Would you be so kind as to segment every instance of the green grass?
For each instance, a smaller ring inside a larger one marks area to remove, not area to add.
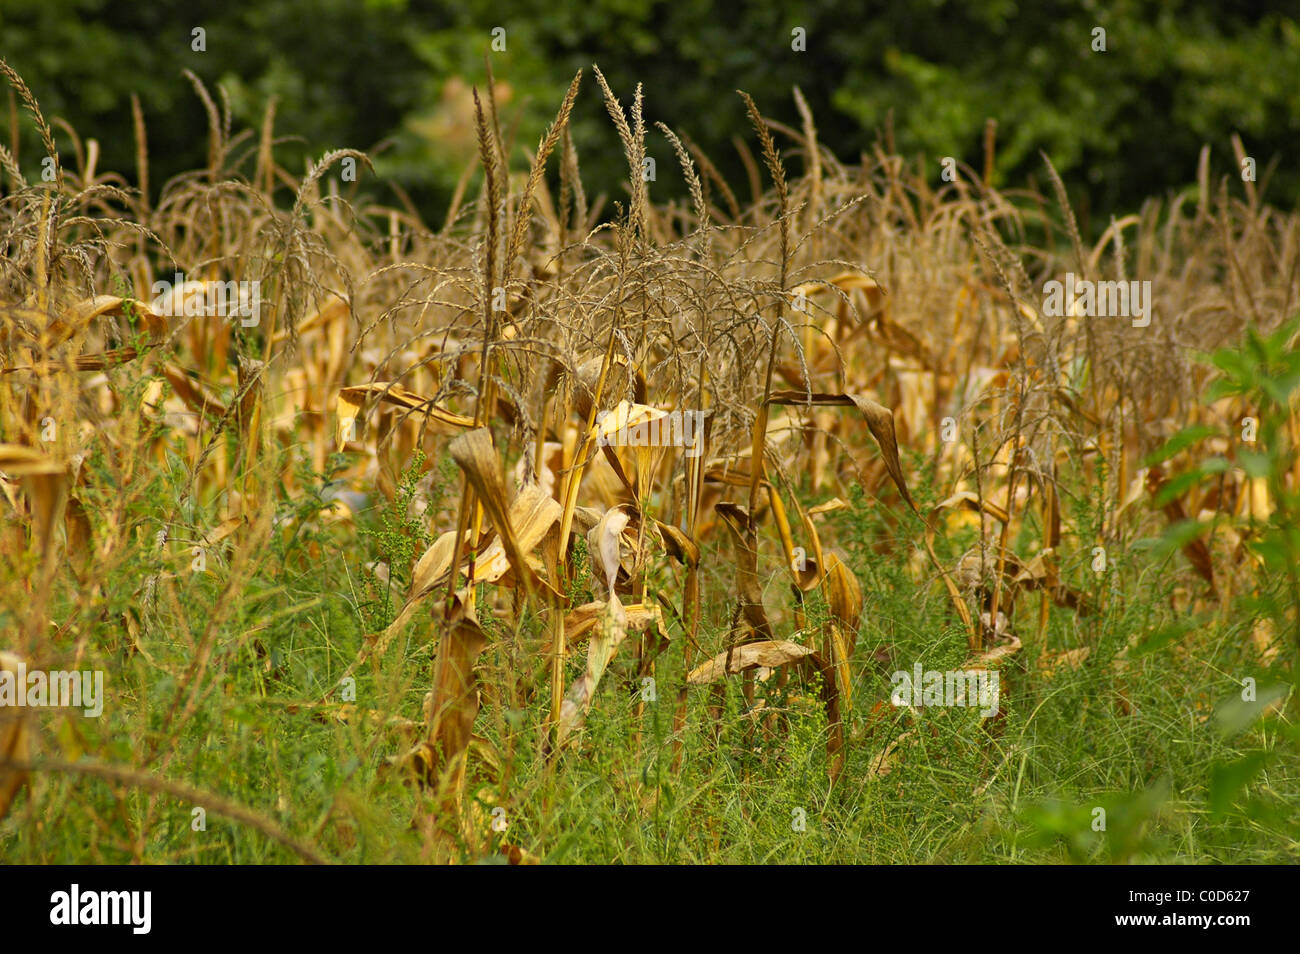
[[[915,716],[888,704],[892,670],[962,668],[965,636],[937,586],[920,592],[903,571],[906,530],[888,531],[868,500],[835,515],[851,546],[850,565],[862,581],[866,605],[853,667],[856,677],[848,768],[839,786],[827,783],[824,716],[814,686],[790,685],[770,701],[785,713],[775,731],[766,732],[745,714],[739,680],[729,681],[721,718],[713,717],[708,688],[692,689],[685,732],[675,740],[671,717],[683,659],[679,638],[656,661],[654,702],[645,701],[625,644],[601,686],[579,746],[551,761],[538,758],[546,706],[544,682],[520,710],[485,705],[475,729],[503,755],[498,772],[472,760],[465,798],[477,834],[454,844],[452,855],[464,861],[501,861],[500,839],[550,862],[689,863],[1293,862],[1300,858],[1300,765],[1292,732],[1271,718],[1224,738],[1211,715],[1253,675],[1261,688],[1287,680],[1255,659],[1248,626],[1221,612],[1118,670],[1115,659],[1135,634],[1179,622],[1167,597],[1188,575],[1180,560],[1136,550],[1115,555],[1105,613],[1088,620],[1054,607],[1044,646],[1033,641],[1038,597],[1023,598],[1015,623],[1026,645],[1002,672],[1001,715],[985,722],[971,709],[920,708]],[[41,756],[68,760],[93,751],[240,803],[335,861],[366,863],[427,861],[427,839],[412,823],[430,798],[386,767],[407,743],[373,721],[347,726],[289,711],[289,704],[318,699],[334,685],[360,647],[369,605],[363,566],[385,547],[384,516],[370,512],[360,522],[371,534],[312,518],[312,507],[284,507],[301,523],[251,564],[229,567],[218,554],[205,573],[189,573],[186,560],[160,561],[146,531],[138,553],[105,582],[97,613],[69,598],[60,609],[89,631],[87,663],[108,672],[105,714],[98,720],[41,712]],[[298,859],[252,826],[209,812],[205,831],[191,830],[193,802],[85,775],[41,771],[0,828],[0,854],[13,863],[145,862],[272,863]],[[418,720],[433,666],[423,613],[376,671],[365,665],[357,673],[357,705]],[[498,626],[481,665],[541,672],[543,657],[513,647],[513,635]],[[1212,812],[1211,781],[1224,766],[1254,754],[1264,766]],[[146,485],[127,495],[131,520],[144,530],[164,519]],[[1049,677],[1033,668],[1038,655],[1088,645],[1093,650],[1077,668],[1060,667]],[[705,606],[705,645],[717,643],[730,606]],[[153,606],[143,599],[151,574],[179,572]],[[866,545],[892,531],[901,551],[883,560]],[[887,775],[872,770],[883,749],[906,731]],[[524,620],[523,646],[541,643],[537,620]],[[120,624],[124,612],[141,617],[134,645]],[[1091,829],[1097,807],[1107,809],[1107,831]],[[495,806],[504,809],[505,833],[491,830]],[[144,479],[149,486],[167,483],[164,473]],[[568,664],[576,677],[584,653]]]

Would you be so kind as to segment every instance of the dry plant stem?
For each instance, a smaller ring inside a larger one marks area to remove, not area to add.
[[[997,124],[997,120],[991,117],[986,120],[984,132],[984,164],[982,178],[982,183],[986,189],[991,187],[994,168],[994,164]]]
[[[750,543],[752,549],[757,541],[752,537],[756,532],[753,515],[758,499],[759,487],[765,476],[765,447],[769,405],[784,313],[785,295],[789,262],[789,220],[787,214],[787,195],[784,174],[774,143],[753,102],[747,95],[742,93],[753,123],[759,134],[770,171],[777,185],[781,226],[781,261],[780,282],[776,300],[776,316],[770,340],[762,400],[755,425],[751,461],[751,478],[748,504]]]
[[[794,564],[794,548],[792,535],[787,515],[778,490],[774,484],[767,483],[769,507],[772,512],[782,546],[786,569],[792,568]],[[796,629],[801,631],[805,628],[804,597],[802,589],[798,586],[796,581],[794,588]],[[824,573],[825,567],[818,552],[818,570]],[[815,548],[818,541],[813,541]]]
[[[474,617],[474,565],[482,514],[481,508],[473,493],[468,471],[465,472],[444,608],[445,627],[437,651],[433,682],[435,695],[441,695],[447,685],[448,660],[455,648],[451,641],[461,638],[462,627],[472,624]],[[501,201],[499,175],[505,175],[504,164],[500,170],[495,169],[495,155],[488,141],[487,126],[476,89],[474,95],[479,151],[485,174],[484,199],[487,205],[487,233],[481,294],[483,309],[483,339],[479,363],[479,376],[474,419],[475,429],[490,423],[490,415],[495,403],[495,385],[491,363],[495,333],[493,281],[496,273],[496,249],[498,233],[498,217]],[[454,623],[455,595],[465,531],[473,519],[468,570],[468,589],[464,613],[470,624]],[[464,776],[464,753],[434,753],[459,760],[451,779],[443,780],[451,790],[442,792],[438,802],[443,814],[453,810],[459,803],[460,785]],[[430,715],[426,745],[432,750],[441,736],[444,712],[453,700],[435,697]]]
[[[1003,523],[998,540],[998,560],[994,578],[994,586],[990,606],[990,630],[996,638],[997,630],[997,618],[999,609],[1003,578],[1006,567],[1007,546],[1010,528],[1015,519],[1014,504],[1014,497],[1017,480],[1019,476],[1019,469],[1015,461],[1018,457],[1018,451],[1013,451],[1013,458],[1007,483],[1007,501],[1004,508],[1009,518]]]
[[[563,509],[560,522],[559,575],[562,580],[567,572],[567,544],[577,503],[577,495],[588,457],[598,409],[603,398],[607,378],[612,361],[622,310],[624,268],[620,267],[615,310],[600,371],[576,454],[565,480],[563,496]],[[556,613],[552,649],[552,685],[551,724],[558,727],[564,695],[563,666],[565,654],[564,622],[562,613]]]
[[[1042,502],[1044,536],[1047,544],[1045,549],[1054,549],[1056,542],[1052,539],[1053,513],[1056,505],[1055,496],[1055,466],[1044,485]],[[1036,639],[1040,655],[1046,644],[1046,633],[1049,620],[1051,600],[1048,588],[1044,587],[1040,594],[1040,600]]]
[[[494,334],[493,286],[498,228],[499,185],[495,167],[495,153],[488,142],[487,126],[476,88],[473,93],[476,113],[476,125],[479,149],[485,177],[483,197],[487,205],[487,233],[485,246],[482,297],[484,329],[479,365],[479,377],[474,422],[476,428],[487,422],[491,407],[495,402],[495,388],[489,360]],[[473,563],[477,542],[480,514],[468,477],[464,476],[457,531],[444,605],[444,619],[451,621],[464,537],[473,511],[474,529],[470,552],[469,580],[473,581]],[[435,674],[435,685],[440,684],[446,654],[440,652]],[[472,602],[473,590],[471,585],[469,597]]]
[[[1023,416],[1026,399],[1025,381],[1021,379],[1021,386],[1017,398],[1016,421],[1011,440],[1011,454],[1007,484],[1005,511],[1008,516],[1001,529],[998,546],[998,561],[990,610],[990,627],[995,636],[997,632],[997,619],[1011,525],[1015,522],[1015,490],[1020,471],[1021,445],[1023,425]],[[1032,482],[1029,486],[1032,493]]]
[[[765,478],[765,458],[766,436],[773,379],[784,316],[784,308],[790,258],[790,223],[788,213],[788,194],[784,169],[774,142],[752,98],[742,91],[740,95],[744,99],[751,122],[760,138],[766,163],[777,190],[780,231],[780,278],[776,298],[776,315],[770,339],[762,399],[754,426],[751,452],[750,481],[745,542],[748,549],[757,555],[757,524],[755,518],[759,489]],[[734,624],[729,638],[727,667],[731,665],[730,653],[733,649],[736,630]]]
[[[578,492],[588,456],[597,414],[603,396],[621,321],[625,277],[627,272],[628,239],[625,230],[619,230],[619,264],[615,310],[599,375],[577,451],[564,483],[559,541],[559,577],[567,575],[568,543]],[[638,143],[617,101],[598,68],[594,72],[604,95],[607,109],[614,122],[628,158],[633,198],[630,220],[633,242],[641,242],[643,230],[645,184],[641,176]],[[563,666],[565,656],[564,613],[556,612],[553,626],[550,723],[558,731],[564,696]],[[634,108],[634,118],[640,131],[640,90],[639,86]]]
[[[683,620],[687,627],[687,636],[683,649],[683,672],[690,672],[693,667],[693,648],[697,643],[700,618],[700,593],[697,567],[693,561],[686,568],[683,596]],[[684,732],[687,714],[688,687],[684,678],[678,690],[673,722],[674,746],[673,767],[679,770],[684,754]]]
[[[687,630],[683,650],[683,671],[688,673],[693,669],[694,651],[698,644],[701,602],[697,559],[690,559],[686,565],[682,604],[682,618]],[[692,543],[696,542],[699,495],[704,460],[707,456],[702,446],[701,452],[689,461],[686,478],[687,484],[684,505],[684,523],[687,535]],[[680,768],[684,752],[684,732],[687,714],[688,688],[684,678],[678,690],[673,724],[674,740],[673,766],[675,770]],[[699,387],[697,411],[698,419],[703,420],[703,399],[706,371],[705,360],[702,352],[698,372]]]
[[[560,110],[539,147],[518,206],[514,227],[510,235],[504,267],[507,285],[512,278],[515,260],[527,234],[534,194],[543,177],[547,161],[566,130],[572,108],[577,95],[583,71],[579,70],[575,75],[563,100]]]

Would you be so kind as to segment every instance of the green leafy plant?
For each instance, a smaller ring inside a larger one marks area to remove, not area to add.
[[[379,563],[387,566],[388,579],[381,579],[377,566],[368,571],[372,580],[382,586],[382,595],[372,623],[383,627],[392,621],[392,602],[393,582],[407,579],[415,558],[431,541],[423,520],[412,511],[412,504],[416,496],[426,457],[423,451],[417,448],[409,466],[404,470],[392,500],[379,512],[376,528],[360,528],[360,534],[372,542]]]

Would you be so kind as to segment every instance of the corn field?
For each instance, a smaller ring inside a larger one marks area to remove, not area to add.
[[[1300,640],[1294,502],[1300,486],[1295,395],[1278,384],[1274,408],[1221,385],[1232,346],[1294,385],[1300,222],[1202,153],[1195,186],[1114,220],[1094,244],[1080,235],[1061,180],[1043,155],[1049,193],[993,189],[997,129],[989,125],[982,170],[959,166],[950,180],[881,144],[849,165],[837,158],[797,89],[800,129],[769,120],[745,93],[719,105],[748,113],[747,183],[728,183],[690,139],[644,117],[643,90],[612,90],[598,69],[578,74],[539,143],[516,142],[491,93],[472,92],[478,149],[442,222],[426,223],[399,191],[384,192],[363,152],[337,148],[300,171],[278,164],[276,117],[236,130],[225,94],[189,77],[209,126],[207,167],[153,184],[145,115],[135,111],[136,169],[100,170],[97,141],[47,119],[24,79],[0,62],[12,96],[0,169],[0,661],[5,671],[103,671],[103,719],[66,709],[0,708],[0,845],[17,859],[120,861],[353,860],[376,814],[408,840],[395,857],[426,862],[545,861],[562,836],[544,823],[562,779],[609,744],[605,719],[626,718],[625,743],[670,778],[729,764],[738,784],[760,785],[791,771],[785,745],[811,725],[812,818],[897,793],[943,741],[881,685],[891,669],[912,670],[888,640],[909,611],[952,670],[997,675],[1001,704],[962,727],[961,788],[977,801],[1025,769],[1007,754],[1052,687],[1086,676],[1094,720],[1138,727],[1154,657],[1192,667],[1201,630],[1220,632],[1250,664],[1289,682]],[[588,196],[569,124],[575,100],[602,100],[629,172],[622,195]],[[339,775],[307,809],[286,793],[297,735],[320,740],[312,755]],[[689,200],[659,201],[647,172],[647,137],[671,143]],[[641,763],[613,781],[626,812],[647,818],[669,809]],[[1189,718],[1204,722],[1237,678],[1171,691]],[[732,838],[690,800],[670,807],[705,847]],[[1150,289],[1145,314],[1098,315],[1089,302],[1140,286]],[[1050,282],[1095,284],[1099,297],[1058,306],[1042,290]],[[195,812],[239,835],[191,848]],[[1294,806],[1296,761],[1286,755],[1270,787]],[[1291,725],[1285,693],[1260,696],[1260,712]],[[17,152],[21,124],[40,133],[44,156]],[[1276,851],[1295,861],[1296,832],[1279,822]],[[92,833],[57,849],[68,826]]]

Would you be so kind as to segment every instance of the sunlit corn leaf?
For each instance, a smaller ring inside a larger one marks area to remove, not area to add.
[[[192,411],[205,416],[215,423],[226,416],[227,410],[216,394],[196,377],[192,377],[175,364],[163,364],[162,372],[175,393]]]
[[[498,535],[515,576],[527,586],[539,586],[550,590],[549,584],[535,575],[526,560],[523,542],[511,520],[504,477],[496,456],[490,431],[485,427],[472,430],[458,436],[448,444],[448,453],[465,473]],[[535,486],[525,488],[516,499],[524,501],[527,524],[521,529],[527,529],[534,545],[541,540],[559,514],[559,505]]]
[[[566,642],[571,646],[580,642],[592,632],[607,613],[607,601],[595,601],[573,608],[565,617],[565,628]],[[658,605],[638,603],[623,605],[622,609],[626,627],[629,632],[644,632],[653,625],[662,630],[662,611]]]
[[[53,322],[47,330],[47,337],[52,344],[72,338],[85,331],[94,319],[107,316],[140,318],[145,331],[153,338],[166,332],[166,321],[159,312],[139,300],[109,295],[96,295],[79,302],[70,307],[64,315]]]
[[[474,426],[474,419],[447,410],[434,403],[432,399],[424,397],[390,382],[373,382],[366,384],[341,388],[336,396],[337,438],[339,450],[356,431],[357,418],[366,402],[371,399],[409,410],[417,411],[435,421],[457,428],[470,428]]]
[[[826,558],[825,593],[828,607],[832,615],[841,624],[847,640],[847,651],[850,655],[855,644],[864,603],[862,591],[856,576],[835,553],[827,553]]]
[[[774,669],[803,659],[815,652],[812,648],[785,640],[763,640],[737,645],[729,651],[724,651],[691,671],[686,678],[689,685],[705,685],[722,681],[728,676],[759,667]]]
[[[604,575],[603,580],[612,600],[617,599],[614,595],[615,585],[622,560],[622,535],[629,523],[629,515],[624,508],[610,508],[588,534],[588,542],[589,552],[593,555]]]
[[[810,516],[815,515],[821,515],[838,511],[843,509],[847,509],[851,506],[839,497],[834,497],[829,500],[821,504],[808,508],[807,512]]]
[[[563,746],[583,723],[591,707],[598,684],[610,660],[628,633],[627,616],[613,591],[600,617],[588,646],[587,664],[583,674],[571,686],[562,704],[556,735],[556,746]]]
[[[416,561],[406,600],[398,615],[377,644],[377,651],[382,651],[403,628],[419,606],[439,589],[445,586],[454,556],[456,531],[446,531]],[[559,520],[560,505],[535,485],[524,485],[511,503],[507,517],[519,550],[524,554],[531,552]],[[481,550],[474,558],[474,583],[494,583],[502,579],[511,568],[504,544],[499,534],[490,540],[487,536],[480,539]],[[468,531],[461,543],[461,573],[471,556],[465,550],[470,536]]]

